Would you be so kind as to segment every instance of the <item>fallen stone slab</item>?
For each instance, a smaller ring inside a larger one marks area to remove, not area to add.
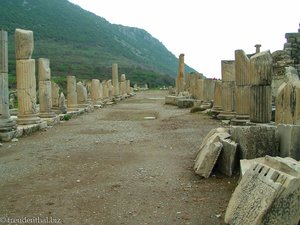
[[[217,162],[218,170],[222,173],[230,177],[231,177],[233,173],[237,163],[237,143],[236,143],[230,139],[220,139],[220,141],[222,145],[222,149]]]
[[[168,95],[166,96],[165,97],[165,104],[173,105],[177,105],[177,96],[173,95]]]
[[[226,132],[227,130],[223,128],[218,128],[211,130],[207,136],[204,139],[201,144],[200,149],[197,156],[195,160],[194,169],[197,174],[205,178],[209,177],[214,166],[215,165],[223,146],[222,145],[220,141],[220,139],[225,139],[230,137],[230,134]]]
[[[241,159],[252,159],[260,157],[264,157],[266,155],[275,156],[279,156],[279,135],[277,130],[277,126],[269,125],[255,125],[251,126],[232,126],[230,130],[231,138],[234,141],[238,144],[238,152]]]

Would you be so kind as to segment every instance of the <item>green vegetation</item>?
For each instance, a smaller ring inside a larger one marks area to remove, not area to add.
[[[174,85],[174,78],[177,74],[178,60],[160,41],[153,37],[147,32],[141,29],[112,24],[102,18],[82,9],[66,0],[53,0],[49,1],[41,0],[1,0],[0,5],[1,25],[0,29],[8,30],[9,40],[9,73],[15,75],[15,65],[14,32],[16,28],[28,29],[34,31],[35,46],[33,58],[37,59],[42,57],[50,59],[51,69],[53,77],[64,77],[70,74],[75,75],[80,79],[88,79],[95,78],[103,80],[111,78],[111,63],[119,63],[119,74],[125,73],[127,77],[133,83],[148,83],[150,87],[166,85]],[[186,66],[186,72],[195,71],[191,68]],[[57,78],[62,86],[64,81]]]

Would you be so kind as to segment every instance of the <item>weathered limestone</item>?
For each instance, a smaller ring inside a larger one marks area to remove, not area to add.
[[[102,93],[100,89],[100,81],[97,79],[92,79],[91,86],[91,99],[94,105],[95,104],[99,103],[99,102],[102,97],[103,96],[100,96]],[[101,87],[103,88],[102,84]]]
[[[300,125],[280,124],[278,126],[278,130],[280,138],[280,156],[283,157],[289,157],[293,158],[297,160],[300,160]]]
[[[285,36],[286,40],[287,38],[287,43],[284,44],[284,51],[285,51],[289,54],[291,58],[294,62],[292,66],[297,69],[299,75],[300,73],[300,30],[299,28],[297,33],[286,33]]]
[[[8,55],[7,32],[2,30],[0,30],[0,140],[4,139],[3,135],[7,136],[7,133],[11,133],[12,132],[16,129],[16,122],[10,117],[9,108],[9,99],[8,78]]]
[[[67,107],[65,101],[65,97],[63,93],[64,92],[61,92],[59,100],[59,108],[62,114],[66,114],[67,112]]]
[[[77,85],[77,98],[78,106],[81,107],[86,107],[88,105],[87,98],[88,98],[87,94],[87,90],[85,86],[84,86],[82,82],[78,82]]]
[[[67,76],[67,103],[68,111],[76,111],[78,108],[77,96],[77,92],[76,77],[74,76]]]
[[[215,114],[219,114],[222,109],[222,81],[216,81],[215,83],[214,94],[214,98],[212,112]]]
[[[231,119],[235,117],[235,82],[233,81],[225,81],[227,82],[222,82],[222,110],[218,115],[217,117],[220,119]]]
[[[124,74],[121,75],[120,84],[120,94],[123,95],[127,94],[127,86],[126,75]]]
[[[272,98],[275,99],[276,99],[276,95],[277,97],[279,87],[286,81],[286,67],[291,66],[293,66],[294,62],[294,60],[290,58],[292,57],[285,51],[283,50],[279,50],[272,53],[273,64],[273,68],[272,85],[271,83],[272,91]]]
[[[203,82],[203,102],[201,106],[203,108],[211,108],[213,99],[214,98],[214,94],[215,82],[217,81],[212,79],[208,78],[210,79],[204,79]]]
[[[197,156],[195,160],[194,169],[197,174],[206,178],[208,178],[209,177],[214,166],[215,165],[220,154],[223,146],[220,141],[222,139],[226,139],[230,137],[230,134],[228,133],[228,129],[222,128],[217,128],[212,130],[207,134],[208,135],[204,138]]]
[[[103,82],[102,80],[103,92],[103,99],[108,99],[109,97],[109,92],[107,82],[105,79]]]
[[[263,159],[260,159],[259,162],[253,162],[251,167],[246,171],[231,198],[225,215],[225,224],[232,224],[255,225],[266,224],[278,225],[285,224],[298,224],[300,217],[300,203],[299,199],[300,193],[300,163],[289,158],[271,157],[267,156]]]
[[[16,29],[15,33],[16,51],[16,59],[17,57],[16,66],[16,78],[17,82],[18,102],[18,114],[17,123],[21,125],[36,124],[41,122],[40,118],[37,113],[36,94],[36,88],[35,65],[35,60],[30,58],[32,54],[33,48],[33,32],[31,31]]]
[[[112,81],[110,80],[107,81],[108,94],[108,98],[111,99],[112,99],[113,95],[113,90]]]
[[[184,79],[184,54],[180,54],[179,57],[179,62],[178,75],[176,81],[176,89],[177,93],[183,92],[185,87],[183,86],[185,86]]]
[[[220,139],[220,141],[222,145],[222,150],[220,154],[217,162],[218,168],[219,171],[226,175],[230,177],[233,175],[234,170],[237,163],[237,143],[236,143],[230,139]]]
[[[204,79],[197,79],[196,90],[195,89],[196,99],[198,100],[202,100],[203,102],[204,98]]]
[[[237,125],[242,125],[249,121],[250,115],[250,71],[249,65],[250,67],[250,61],[243,50],[236,50],[235,53],[235,74],[236,84],[235,95],[236,103],[235,105],[236,117],[230,122]]]
[[[221,63],[222,77],[222,81],[226,81],[224,82],[231,81],[235,81],[235,61],[233,60],[222,60]]]
[[[250,121],[256,123],[268,123],[271,121],[272,105],[271,85],[273,69],[272,64],[272,57],[269,50],[268,51],[262,52],[256,54],[250,58],[250,80],[251,84],[250,93]]]
[[[119,90],[118,72],[118,64],[112,64],[112,81],[113,91],[112,95],[115,97],[119,96],[120,95]]]
[[[239,147],[239,155],[241,159],[251,159],[260,157],[264,157],[266,155],[275,156],[279,155],[279,135],[277,131],[277,127],[270,125],[257,125],[255,126],[232,126],[230,131],[231,135],[231,139],[237,143]]]
[[[260,53],[261,44],[257,44],[254,46],[256,49],[256,53]]]
[[[56,115],[52,110],[52,96],[51,83],[51,79],[50,81],[51,75],[50,64],[49,59],[44,58],[40,58],[38,61],[38,70],[39,90],[39,103],[40,111],[39,116],[42,118],[51,118],[56,116]]]
[[[126,93],[128,94],[133,93],[131,90],[130,84],[130,80],[126,80]]]
[[[52,105],[52,109],[57,110],[59,109],[59,99],[60,97],[59,92],[60,88],[58,84],[57,84],[53,81],[51,81],[51,91]]]
[[[279,124],[280,123],[289,124],[300,125],[300,81],[297,74],[297,70],[292,67],[287,67],[285,72],[286,76],[286,82],[285,82],[280,86],[278,90],[278,94],[276,98],[276,104],[275,123]]]
[[[194,103],[194,99],[189,99],[185,98],[183,99],[177,99],[177,104],[179,108],[189,108],[193,107]]]
[[[223,60],[221,61],[222,73],[222,111],[218,114],[218,118],[223,120],[224,119],[231,119],[235,117],[235,88],[235,61],[229,60]]]
[[[17,90],[18,92],[18,114],[17,123],[21,125],[32,124],[39,123],[41,120],[37,113],[36,94],[36,89],[35,66],[35,62],[34,58],[29,60],[17,60],[16,65]]]
[[[250,97],[251,95],[250,102],[250,121],[256,123],[268,123],[271,121],[272,113],[272,101],[271,90],[271,86],[256,86],[256,85],[250,87]]]
[[[31,59],[34,47],[33,32],[28,30],[16,29],[15,34],[15,40],[16,46],[15,44],[16,52],[16,60],[24,60]]]

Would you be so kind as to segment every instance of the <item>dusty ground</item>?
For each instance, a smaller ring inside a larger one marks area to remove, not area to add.
[[[221,124],[204,114],[190,114],[189,110],[165,105],[163,98],[166,92],[158,91],[146,91],[116,105],[94,111],[30,136],[20,138],[18,142],[4,143],[0,150],[0,224],[7,224],[1,222],[1,217],[6,216],[11,218],[34,217],[41,219],[48,218],[67,225],[80,224],[125,225],[161,224],[170,225],[181,224],[208,225],[223,224],[224,215],[229,199],[237,181],[237,177],[229,178],[217,173],[208,179],[203,179],[194,174],[192,168],[194,159],[202,139],[211,129]],[[156,116],[157,120],[144,120],[144,116]]]

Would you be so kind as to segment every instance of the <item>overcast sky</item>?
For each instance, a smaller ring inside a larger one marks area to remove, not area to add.
[[[178,57],[180,53],[185,53],[185,63],[199,72],[203,73],[207,77],[221,77],[221,60],[229,60],[234,59],[234,51],[237,49],[242,49],[248,53],[252,53],[256,51],[254,45],[258,43],[262,45],[261,51],[268,50],[272,52],[278,50],[282,50],[285,42],[285,33],[294,32],[298,32],[300,20],[300,0],[225,0],[153,0],[149,1],[135,0],[69,0],[85,9],[103,17],[111,23],[120,24],[127,26],[136,27],[144,29],[160,41],[174,54]]]

